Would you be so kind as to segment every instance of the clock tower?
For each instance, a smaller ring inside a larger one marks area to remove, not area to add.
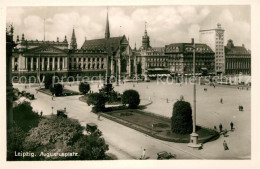
[[[225,72],[225,61],[224,42],[224,29],[222,28],[220,23],[218,23],[216,28],[210,29],[200,30],[200,34],[199,39],[201,43],[205,43],[211,47],[211,48],[215,53],[215,73],[218,74],[224,74]]]

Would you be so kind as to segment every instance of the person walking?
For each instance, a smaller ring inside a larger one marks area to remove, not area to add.
[[[223,103],[223,99],[221,97],[220,102],[222,105]]]
[[[233,126],[234,126],[233,122],[230,123],[231,131],[233,131]]]
[[[224,140],[223,144],[224,150],[229,150],[228,146],[225,140]]]
[[[220,122],[219,127],[220,132],[222,132],[222,128],[223,128],[222,124]]]
[[[99,121],[101,116],[99,112],[98,114],[98,119]]]
[[[144,149],[142,153],[141,159],[145,159],[146,149]]]
[[[41,109],[40,116],[44,115],[43,114],[42,110]]]

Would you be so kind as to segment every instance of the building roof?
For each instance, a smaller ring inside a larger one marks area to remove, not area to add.
[[[119,45],[125,42],[128,43],[124,35],[119,37],[115,37],[99,39],[87,40],[85,40],[81,48],[81,49],[92,50],[104,50],[108,52],[108,53],[116,51],[118,49]]]
[[[165,48],[165,53],[182,53],[187,52],[185,53],[189,52],[187,53],[193,52],[193,44],[191,43],[173,43],[169,45],[166,45]],[[207,53],[214,53],[213,51],[208,45],[200,43],[197,43],[195,44],[196,52]]]
[[[225,47],[225,54],[228,55],[249,55],[250,53],[245,47],[241,46],[232,46],[231,48],[226,46]]]

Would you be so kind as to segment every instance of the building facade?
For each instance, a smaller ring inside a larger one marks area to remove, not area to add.
[[[221,24],[217,24],[217,28],[212,29],[208,29],[200,30],[199,33],[199,41],[202,43],[206,44],[212,49],[215,54],[215,73],[218,74],[225,74],[225,60],[224,41],[224,30],[221,26]]]
[[[168,56],[165,55],[164,47],[151,47],[150,42],[150,37],[149,37],[147,32],[146,25],[145,26],[144,36],[142,38],[142,46],[138,49],[140,50],[135,50],[135,54],[137,59],[137,71],[139,74],[146,75],[166,74],[169,73],[168,66]]]
[[[174,74],[185,75],[191,75],[193,72],[193,47],[192,43],[172,43],[174,44],[166,45],[165,48],[165,55],[168,55],[168,61],[169,71]],[[215,62],[215,55],[213,51],[208,45],[204,44],[195,44],[195,66],[196,68],[195,72],[198,73],[202,73],[202,71],[206,71],[208,73],[214,73],[214,69],[215,65],[214,60]]]
[[[75,30],[73,29],[70,44],[68,43],[66,35],[63,41],[59,41],[59,37],[56,41],[49,41],[27,40],[23,34],[20,40],[18,35],[16,40],[17,46],[13,51],[12,64],[12,72],[13,76],[36,76],[42,78],[46,73],[54,74],[57,76],[76,76],[77,74],[80,76],[96,76],[100,75],[104,76],[117,75],[130,75],[134,70],[135,63],[131,48],[125,36],[117,37],[110,37],[109,21],[107,13],[105,36],[103,39],[86,40],[80,49],[78,48]]]
[[[233,40],[229,39],[227,44],[225,47],[225,64],[226,74],[251,74],[251,55],[250,51],[246,49],[244,45],[240,46],[234,46]]]

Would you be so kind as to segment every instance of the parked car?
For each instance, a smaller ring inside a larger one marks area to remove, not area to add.
[[[176,159],[176,155],[174,154],[169,153],[165,151],[164,151],[157,153],[157,158],[158,160],[171,159]]]
[[[87,123],[86,126],[86,130],[88,133],[92,133],[96,131],[97,129],[97,125],[94,123]]]
[[[28,98],[31,100],[34,100],[35,99],[34,94],[29,94]]]
[[[57,116],[67,118],[67,114],[66,114],[65,110],[57,110]]]

